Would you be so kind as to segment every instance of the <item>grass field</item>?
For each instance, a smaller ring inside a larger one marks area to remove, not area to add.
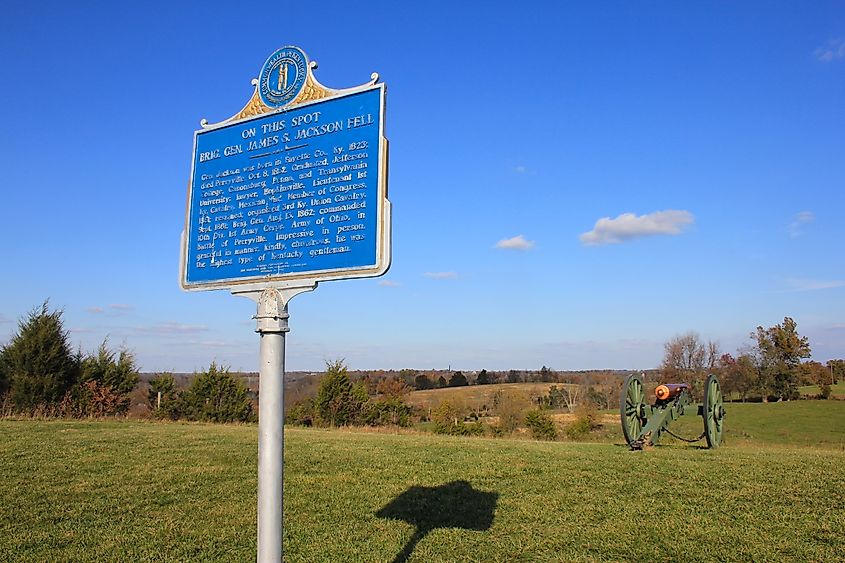
[[[406,396],[406,401],[410,404],[425,409],[436,406],[446,400],[460,403],[470,408],[477,409],[485,405],[491,408],[494,403],[494,396],[497,392],[516,393],[523,394],[526,398],[533,399],[547,395],[551,386],[564,387],[568,384],[554,383],[508,383],[504,384],[478,385],[455,387],[449,387],[420,391],[413,391]]]
[[[744,428],[744,438],[728,437],[726,446],[712,451],[674,444],[632,453],[618,443],[575,444],[345,431],[290,429],[286,431],[285,561],[681,561],[746,560],[840,561],[845,550],[845,403],[816,401],[773,405],[729,405],[729,424]],[[49,422],[1,420],[0,425],[0,560],[18,561],[249,561],[255,558],[256,427],[138,422]],[[808,447],[804,433],[777,434],[807,416],[806,406],[824,409],[816,417],[832,427],[821,447]]]
[[[831,397],[837,399],[845,399],[845,381],[842,381],[834,385],[831,385]],[[809,396],[817,396],[821,391],[818,386],[812,385],[814,386],[804,386],[799,388],[800,395]]]

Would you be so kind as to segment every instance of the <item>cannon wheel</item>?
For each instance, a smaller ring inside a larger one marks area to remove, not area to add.
[[[709,448],[718,448],[721,442],[725,412],[723,405],[723,400],[719,382],[715,375],[710,375],[706,381],[704,391],[704,398],[703,413],[705,437]]]
[[[643,382],[641,376],[636,374],[632,374],[627,377],[624,382],[620,402],[620,409],[622,428],[625,440],[632,448],[641,431],[646,422],[645,396]]]

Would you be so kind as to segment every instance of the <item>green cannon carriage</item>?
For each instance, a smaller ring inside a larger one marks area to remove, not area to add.
[[[717,448],[721,442],[725,412],[719,381],[714,375],[709,375],[705,383],[703,404],[695,405],[692,400],[690,387],[687,383],[659,385],[655,391],[656,397],[653,405],[646,404],[642,375],[631,374],[624,382],[620,403],[622,429],[626,441],[633,451],[656,444],[665,433],[687,442],[695,442],[704,438],[709,448]],[[688,440],[675,435],[669,429],[669,424],[680,416],[698,415],[703,417],[704,431],[697,439]]]

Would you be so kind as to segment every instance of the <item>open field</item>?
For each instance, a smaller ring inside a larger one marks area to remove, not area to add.
[[[838,399],[845,399],[845,381],[843,381],[831,386],[831,397]],[[811,386],[804,386],[799,388],[800,395],[809,396],[814,396],[820,394],[820,387],[813,385]]]
[[[552,386],[564,387],[568,384],[556,383],[505,383],[503,384],[477,385],[456,387],[451,387],[411,392],[406,396],[406,400],[409,404],[423,408],[435,407],[443,401],[455,401],[463,404],[470,408],[479,408],[485,405],[489,407],[493,405],[493,399],[496,392],[519,393],[530,399],[534,399],[548,394],[548,390]]]
[[[746,560],[839,561],[845,551],[845,454],[842,402],[731,406],[729,422],[749,429],[743,443],[734,438],[718,451],[671,445],[633,453],[617,443],[575,444],[398,434],[292,429],[286,431],[285,543],[286,561],[495,561]],[[0,425],[0,554],[11,561],[246,561],[255,559],[256,426],[121,422],[50,422],[1,420]],[[806,411],[777,412],[774,407],[839,407],[819,414],[833,427],[822,449],[770,443],[767,428],[795,425]]]
[[[770,403],[725,403],[727,413],[723,438],[726,447],[740,446],[745,447],[793,447],[826,448],[845,451],[845,401],[789,401]],[[702,417],[688,416],[676,421],[670,428],[673,432],[686,437],[695,437],[703,431]],[[666,443],[678,442],[669,437]]]

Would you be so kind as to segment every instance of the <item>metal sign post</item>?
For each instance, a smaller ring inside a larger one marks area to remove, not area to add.
[[[262,291],[232,292],[257,301],[256,330],[260,335],[259,400],[258,492],[258,542],[257,559],[259,563],[281,561],[283,528],[284,427],[284,408],[285,336],[289,330],[287,304],[292,297],[299,293],[312,290],[317,286],[315,282],[309,286],[282,289],[268,288]]]
[[[389,269],[391,257],[391,207],[387,195],[387,141],[384,135],[385,89],[374,72],[367,84],[338,91],[321,85],[312,74],[316,66],[298,47],[282,47],[265,61],[249,103],[232,118],[215,124],[201,121],[202,129],[195,132],[186,221],[181,243],[180,284],[185,291],[227,289],[234,295],[250,298],[257,303],[256,330],[260,336],[258,491],[258,563],[274,563],[282,561],[283,514],[285,337],[289,329],[287,304],[297,294],[315,289],[319,281],[380,276]]]

